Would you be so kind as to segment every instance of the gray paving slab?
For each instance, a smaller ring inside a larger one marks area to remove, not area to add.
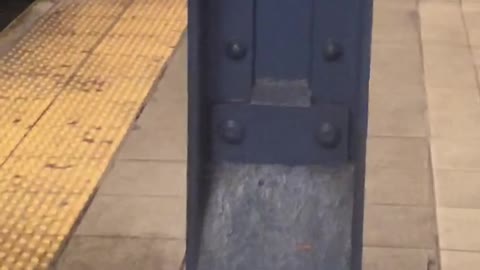
[[[137,269],[146,270],[180,270],[179,263],[183,260],[185,243],[184,241],[178,240],[150,239],[138,238],[102,237],[93,237],[75,236],[70,241],[69,245],[57,265],[56,270],[133,270]]]
[[[424,87],[417,86],[411,86],[408,90],[402,89],[403,91],[396,96],[392,88],[375,90],[370,92],[369,125],[369,135],[386,136],[424,137],[428,136],[427,107]]]
[[[117,195],[150,196],[174,196],[185,197],[186,193],[186,166],[185,162],[140,161],[124,160],[119,160],[114,162],[110,172],[106,176],[97,194],[104,195]]]
[[[374,136],[368,138],[367,145],[367,166],[374,168],[421,169],[428,169],[430,165],[429,162],[429,146],[427,138],[384,137],[372,137]]]
[[[418,14],[415,7],[416,5],[415,1],[378,1],[374,1],[374,9],[383,11],[381,12],[374,12],[373,23],[373,31],[372,38],[374,43],[393,42],[405,44],[405,43],[419,44],[420,36],[418,27],[419,23]]]
[[[372,66],[370,78],[373,87],[380,87],[386,90],[397,85],[402,85],[403,88],[420,85],[423,86],[423,74],[421,52],[421,48],[419,43],[405,44],[396,42],[386,43],[374,43],[372,45]]]
[[[435,236],[436,226],[434,208],[430,207],[383,205],[367,205],[365,211],[365,220],[364,245],[369,246],[413,248],[436,249],[436,240]]]
[[[185,197],[173,197],[155,196],[151,197],[141,196],[115,196],[97,195],[82,220],[75,234],[77,235],[100,236],[150,237],[173,239],[183,239],[185,236],[185,223],[186,219],[185,212],[186,206]]]
[[[381,247],[370,247],[364,249],[363,270],[438,270],[439,265],[436,259],[435,260],[436,255],[434,250],[422,249],[389,248]]]
[[[366,204],[373,204],[403,205],[414,206],[432,206],[434,202],[434,196],[432,186],[432,182],[430,169],[413,169],[391,168],[386,167],[384,168],[367,168],[366,177]]]

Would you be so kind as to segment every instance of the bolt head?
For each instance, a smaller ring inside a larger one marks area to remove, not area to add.
[[[245,130],[243,126],[238,121],[229,119],[225,121],[220,124],[220,134],[222,138],[226,143],[233,144],[240,144],[243,140],[245,136]]]
[[[341,137],[341,135],[338,129],[332,124],[328,122],[323,122],[319,127],[316,132],[316,139],[319,144],[325,148],[332,149],[330,148],[334,148],[339,144]]]
[[[235,60],[239,60],[245,57],[247,52],[247,51],[246,47],[239,42],[231,42],[227,44],[226,53],[227,51],[227,56]]]
[[[343,54],[343,50],[340,44],[332,40],[328,40],[326,45],[324,49],[324,58],[328,61],[330,62],[338,60]]]

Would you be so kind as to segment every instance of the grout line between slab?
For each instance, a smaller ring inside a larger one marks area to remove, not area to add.
[[[412,247],[403,247],[384,245],[367,245],[363,247],[366,248],[380,248],[393,249],[406,250],[410,250],[427,251],[432,251],[435,249]],[[404,269],[407,270],[411,270],[409,269]],[[387,270],[389,269],[385,269],[383,270]]]
[[[87,234],[84,234],[80,235],[75,235],[72,237],[79,238],[88,238],[109,239],[120,239],[141,240],[158,240],[177,241],[181,241],[186,239],[184,238],[169,237],[151,236],[142,236],[122,235],[118,235],[114,234],[110,235],[97,235]]]
[[[463,0],[459,0],[460,4],[460,9],[463,26],[465,29],[466,34],[468,43],[468,45],[470,56],[472,60],[474,59],[473,48],[471,41],[470,33],[469,31],[467,21],[466,23],[465,13],[463,9]],[[475,61],[472,61],[477,86],[477,94],[478,92],[480,97],[480,91],[479,93],[480,85],[480,80],[479,75],[476,69]]]
[[[186,195],[162,195],[142,194],[122,194],[118,193],[116,194],[100,192],[100,194],[98,191],[95,197],[107,197],[116,198],[120,197],[137,198],[172,198],[170,199],[177,198],[186,198]]]
[[[182,164],[188,162],[185,160],[177,160],[159,159],[146,159],[128,158],[117,158],[112,162],[120,162],[118,163],[125,162],[129,162],[148,163],[159,163],[178,164]]]
[[[419,41],[421,62],[421,68],[423,80],[423,89],[425,97],[425,103],[426,108],[425,112],[426,132],[426,142],[428,149],[428,161],[429,165],[428,172],[432,198],[430,206],[432,208],[435,227],[434,230],[435,246],[434,250],[436,258],[436,265],[438,266],[438,270],[442,270],[441,259],[440,244],[438,220],[438,215],[436,206],[437,204],[437,200],[434,176],[434,168],[432,154],[431,134],[431,130],[429,112],[429,106],[426,80],[425,73],[425,58],[423,42],[422,35],[422,17],[420,13],[420,1],[422,0],[417,0],[416,10],[418,15],[417,28],[418,33],[419,37]],[[429,265],[427,265],[427,270],[430,270],[431,266],[429,261]]]
[[[398,207],[407,207],[425,209],[430,209],[431,207],[428,203],[424,204],[414,204],[396,203],[381,203],[369,202],[368,205],[373,206],[379,206]]]
[[[467,250],[453,249],[445,248],[441,250],[443,251],[458,252],[466,253],[479,254],[480,254],[480,250],[476,251],[471,250]]]

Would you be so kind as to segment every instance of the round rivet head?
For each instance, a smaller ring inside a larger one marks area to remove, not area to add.
[[[244,128],[238,121],[232,120],[226,120],[220,124],[220,134],[223,140],[228,143],[231,144],[240,144],[243,140],[245,136],[245,132]]]
[[[320,126],[316,131],[315,137],[319,144],[325,148],[330,148],[328,149],[334,148],[339,144],[341,137],[341,135],[338,129],[332,124],[328,122],[323,122]]]
[[[324,58],[328,61],[330,62],[338,60],[343,54],[343,50],[340,44],[332,40],[328,40],[326,45],[324,49]]]
[[[239,60],[245,57],[247,50],[245,46],[238,42],[230,42],[227,44],[226,53],[227,51],[227,56],[235,60]]]

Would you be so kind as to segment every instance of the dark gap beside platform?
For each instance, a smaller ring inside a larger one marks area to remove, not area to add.
[[[6,27],[17,17],[35,1],[33,0],[0,0],[0,31],[4,29]]]

